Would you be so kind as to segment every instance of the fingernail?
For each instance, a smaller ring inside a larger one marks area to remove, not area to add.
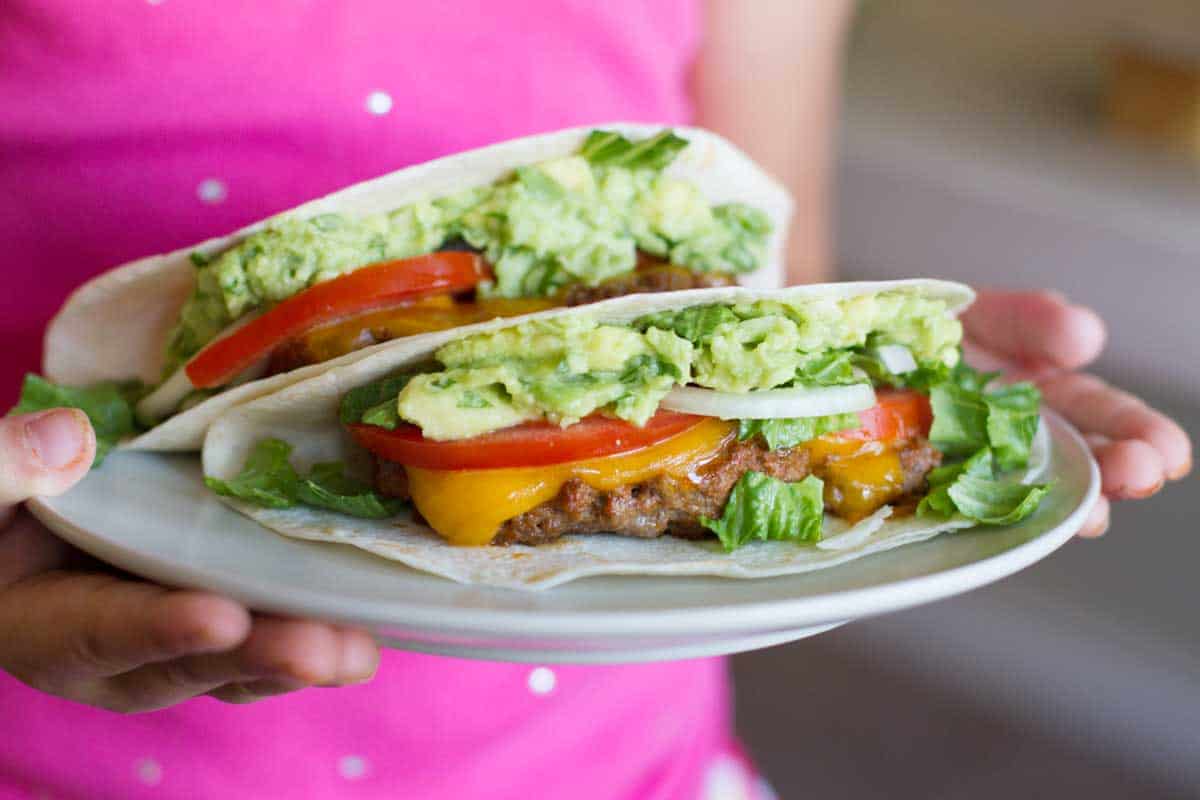
[[[373,679],[379,665],[379,651],[375,645],[366,641],[352,644],[344,654],[340,678],[347,684],[356,684],[365,683]]]
[[[78,458],[85,445],[84,432],[80,418],[81,412],[70,409],[54,409],[38,416],[26,423],[26,434],[35,455],[43,465],[53,470],[62,469]]]

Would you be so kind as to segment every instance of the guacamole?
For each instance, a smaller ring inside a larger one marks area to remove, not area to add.
[[[885,343],[907,345],[921,369],[940,372],[958,363],[961,328],[943,303],[902,291],[847,299],[703,306],[645,316],[630,325],[602,324],[583,314],[529,322],[492,333],[478,334],[446,345],[434,355],[442,369],[413,376],[397,393],[394,420],[417,424],[430,439],[464,439],[531,420],[544,419],[566,426],[597,411],[643,425],[674,385],[690,384],[734,394],[786,386],[821,386],[870,382],[861,365],[872,347]]]
[[[400,418],[419,425],[427,439],[464,439],[527,421],[542,418],[567,426],[600,409],[640,425],[656,412],[659,401],[675,383],[688,381],[692,348],[684,339],[659,329],[642,333],[623,326],[601,325],[587,318],[571,317],[529,323],[494,333],[477,335],[443,347],[435,357],[446,369],[413,377],[398,394],[397,409]]]
[[[695,185],[662,172],[687,142],[668,130],[637,143],[615,134],[597,131],[590,135],[578,154],[516,169],[512,175],[492,185],[405,206],[384,214],[356,218],[330,213],[306,220],[283,216],[212,259],[196,253],[197,284],[167,345],[167,370],[173,371],[244,313],[284,300],[312,285],[369,264],[433,252],[456,238],[483,252],[495,271],[495,282],[480,287],[481,294],[511,298],[545,296],[576,282],[592,285],[635,269],[638,249],[697,271],[747,272],[763,264],[771,223],[762,211],[738,204],[712,206]]]

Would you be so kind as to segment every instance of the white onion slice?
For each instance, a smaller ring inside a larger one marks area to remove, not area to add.
[[[918,366],[910,350],[902,345],[888,344],[876,347],[875,352],[879,359],[890,372],[897,375],[915,371]]]
[[[763,419],[813,417],[861,411],[873,407],[877,401],[872,386],[864,383],[845,386],[761,390],[744,393],[730,393],[695,387],[675,387],[662,401],[660,406],[666,409],[724,419]]]
[[[147,425],[154,425],[176,412],[183,401],[195,388],[186,374],[185,365],[178,368],[161,384],[152,392],[141,400],[135,410],[137,419]],[[187,363],[191,362],[213,343],[227,337],[260,316],[261,312],[256,311],[244,315],[236,321],[227,326],[197,353],[190,358]],[[265,373],[267,361],[263,359],[261,363],[253,365],[219,388],[223,389],[235,383],[255,379]]]
[[[179,368],[154,391],[141,399],[136,408],[136,417],[145,424],[155,424],[169,416],[177,409],[185,397],[193,391],[194,387],[183,368]]]

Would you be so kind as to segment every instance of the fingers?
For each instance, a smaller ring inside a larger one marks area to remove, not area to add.
[[[1112,443],[1096,453],[1103,457],[1102,470],[1108,469],[1104,484],[1129,491],[1128,496],[1143,496],[1147,488],[1151,494],[1167,479],[1180,479],[1190,471],[1192,460],[1190,439],[1179,425],[1134,396],[1113,387],[1093,375],[1067,374],[1042,381],[1040,386],[1047,403],[1061,412],[1084,433],[1101,435]],[[1151,447],[1158,457],[1158,465],[1143,447],[1127,445],[1115,446],[1126,441],[1138,442]]]
[[[1162,488],[1165,476],[1162,458],[1152,446],[1140,440],[1123,440],[1099,445],[1092,448],[1101,472],[1103,494],[1114,499],[1142,499],[1153,495]]]
[[[95,454],[95,435],[85,414],[80,409],[63,409],[0,418],[0,514],[8,514],[11,506],[32,496],[60,494],[81,478],[89,469]]]
[[[1106,334],[1102,320],[1090,309],[1069,303],[1055,293],[1040,291],[993,291],[981,291],[976,301],[961,317],[967,336],[989,351],[1026,368],[1079,369],[1094,360],[1103,348]]]
[[[224,651],[237,646],[248,635],[251,623],[248,612],[234,601],[199,592],[174,591],[146,583],[126,581],[105,575],[49,572],[12,584],[0,594],[0,641],[4,642],[1,667],[42,688],[68,685],[79,680],[116,675],[152,662],[164,661],[188,654]]]
[[[63,566],[71,549],[66,542],[55,536],[27,513],[19,511],[11,523],[0,529],[0,589],[24,578]]]
[[[372,677],[379,654],[373,640],[364,633],[315,622],[258,617],[249,636],[241,646],[228,652],[190,656],[166,662],[151,664],[111,679],[106,686],[105,705],[128,711],[143,711],[166,707],[205,693],[230,702],[245,703],[315,685],[333,686],[361,682]]]
[[[1104,534],[1108,529],[1110,522],[1110,502],[1105,496],[1099,496],[1078,535],[1084,538],[1095,538]]]
[[[123,712],[159,709],[207,692],[239,703],[312,685],[337,686],[369,680],[378,666],[379,652],[374,640],[364,632],[321,623],[261,617],[252,619],[244,608],[230,600],[200,592],[180,591],[103,575],[49,572],[14,583],[0,594],[0,667],[32,686],[65,697]]]

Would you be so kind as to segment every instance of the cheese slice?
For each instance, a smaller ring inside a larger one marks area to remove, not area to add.
[[[734,434],[734,423],[710,419],[657,444],[627,453],[543,467],[464,470],[436,470],[406,467],[412,502],[432,528],[452,544],[477,546],[489,544],[504,522],[554,498],[568,480],[578,478],[597,490],[606,491],[646,481],[663,474],[690,479],[700,467],[718,455]]]
[[[823,480],[825,505],[827,510],[852,522],[866,517],[901,494],[904,481],[904,472],[897,448],[899,442],[865,441],[826,435],[802,445],[809,452],[813,473]]]

